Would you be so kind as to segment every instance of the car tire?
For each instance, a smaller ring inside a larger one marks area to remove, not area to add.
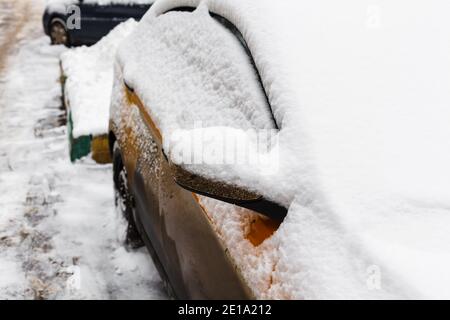
[[[61,45],[70,46],[70,38],[65,24],[63,20],[58,18],[54,18],[50,23],[49,29],[49,33],[51,40],[52,45]]]
[[[137,249],[143,247],[144,243],[137,228],[135,218],[135,208],[134,199],[129,188],[127,180],[127,173],[122,158],[119,146],[115,141],[113,151],[113,168],[114,186],[115,202],[116,208],[124,218],[127,224],[125,238],[125,244],[128,249]]]

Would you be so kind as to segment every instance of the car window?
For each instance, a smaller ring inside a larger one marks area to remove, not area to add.
[[[169,126],[187,129],[194,128],[200,121],[202,126],[223,126],[241,129],[272,129],[276,127],[268,102],[252,60],[242,42],[223,22],[212,16],[205,10],[191,12],[181,11],[169,12],[148,21],[148,28],[140,28],[133,39],[133,43],[139,43],[139,52],[127,52],[128,59],[143,62],[139,64],[132,64],[135,70],[125,70],[125,77],[136,90],[144,96],[145,103],[162,123],[163,127]],[[146,79],[145,83],[137,79]]]
[[[247,54],[250,62],[253,68],[258,81],[261,88],[261,91],[264,95],[266,99],[269,110],[272,117],[272,121],[275,127],[275,128],[279,129],[279,127],[273,113],[268,96],[265,90],[258,70],[252,54],[242,34],[230,21],[223,17],[217,14],[209,12],[212,17],[223,26],[233,34],[240,43]],[[191,12],[195,11],[195,8],[186,6],[168,10],[165,14],[172,12]]]

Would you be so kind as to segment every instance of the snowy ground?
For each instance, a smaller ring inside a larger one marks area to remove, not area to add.
[[[128,252],[121,246],[120,237],[123,226],[114,209],[110,166],[95,165],[88,160],[73,165],[69,162],[64,111],[61,106],[61,89],[59,83],[59,54],[65,49],[50,46],[48,38],[44,36],[41,25],[42,1],[30,1],[0,0],[0,217],[0,299],[158,299],[166,297],[161,281],[146,251]]]

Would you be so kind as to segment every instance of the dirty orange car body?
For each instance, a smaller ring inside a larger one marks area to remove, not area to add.
[[[282,219],[267,218],[274,212],[281,217],[286,210],[251,193],[233,186],[225,186],[213,181],[196,177],[171,163],[163,148],[163,138],[161,132],[149,111],[151,107],[144,104],[133,88],[126,83],[120,63],[116,60],[114,91],[120,98],[113,99],[110,118],[110,148],[114,164],[114,179],[118,203],[125,203],[123,212],[129,223],[127,239],[137,237],[142,238],[171,294],[179,299],[254,299],[255,296],[233,259],[209,216],[206,208],[201,205],[200,197],[205,196],[261,213],[245,227],[246,237],[256,247],[274,233],[279,226]]]
[[[174,180],[168,159],[163,153],[161,133],[137,95],[124,85],[127,103],[121,107],[123,127],[118,128],[111,122],[110,140],[112,154],[114,150],[114,144],[119,145],[121,158],[127,174],[127,183],[134,200],[134,220],[139,233],[150,252],[161,275],[170,287],[170,293],[177,298],[184,299],[254,299],[253,295],[217,232],[204,207],[200,203],[198,195],[179,186]],[[279,225],[279,221],[262,217],[255,219],[249,227],[247,238],[256,246],[272,235]],[[134,121],[127,121],[136,105],[139,111],[137,120],[146,128],[147,136],[142,136],[142,131],[137,132]],[[153,150],[151,160],[143,154],[149,150]],[[137,141],[148,141],[148,146],[143,146]]]

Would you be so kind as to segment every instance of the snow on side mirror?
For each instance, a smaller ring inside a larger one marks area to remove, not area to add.
[[[237,186],[234,186],[223,182],[215,181],[205,178],[191,172],[179,165],[170,162],[170,167],[171,173],[176,183],[181,187],[189,191],[200,195],[218,200],[251,210],[276,220],[283,220],[287,213],[287,209],[273,202],[266,200],[261,196]]]

